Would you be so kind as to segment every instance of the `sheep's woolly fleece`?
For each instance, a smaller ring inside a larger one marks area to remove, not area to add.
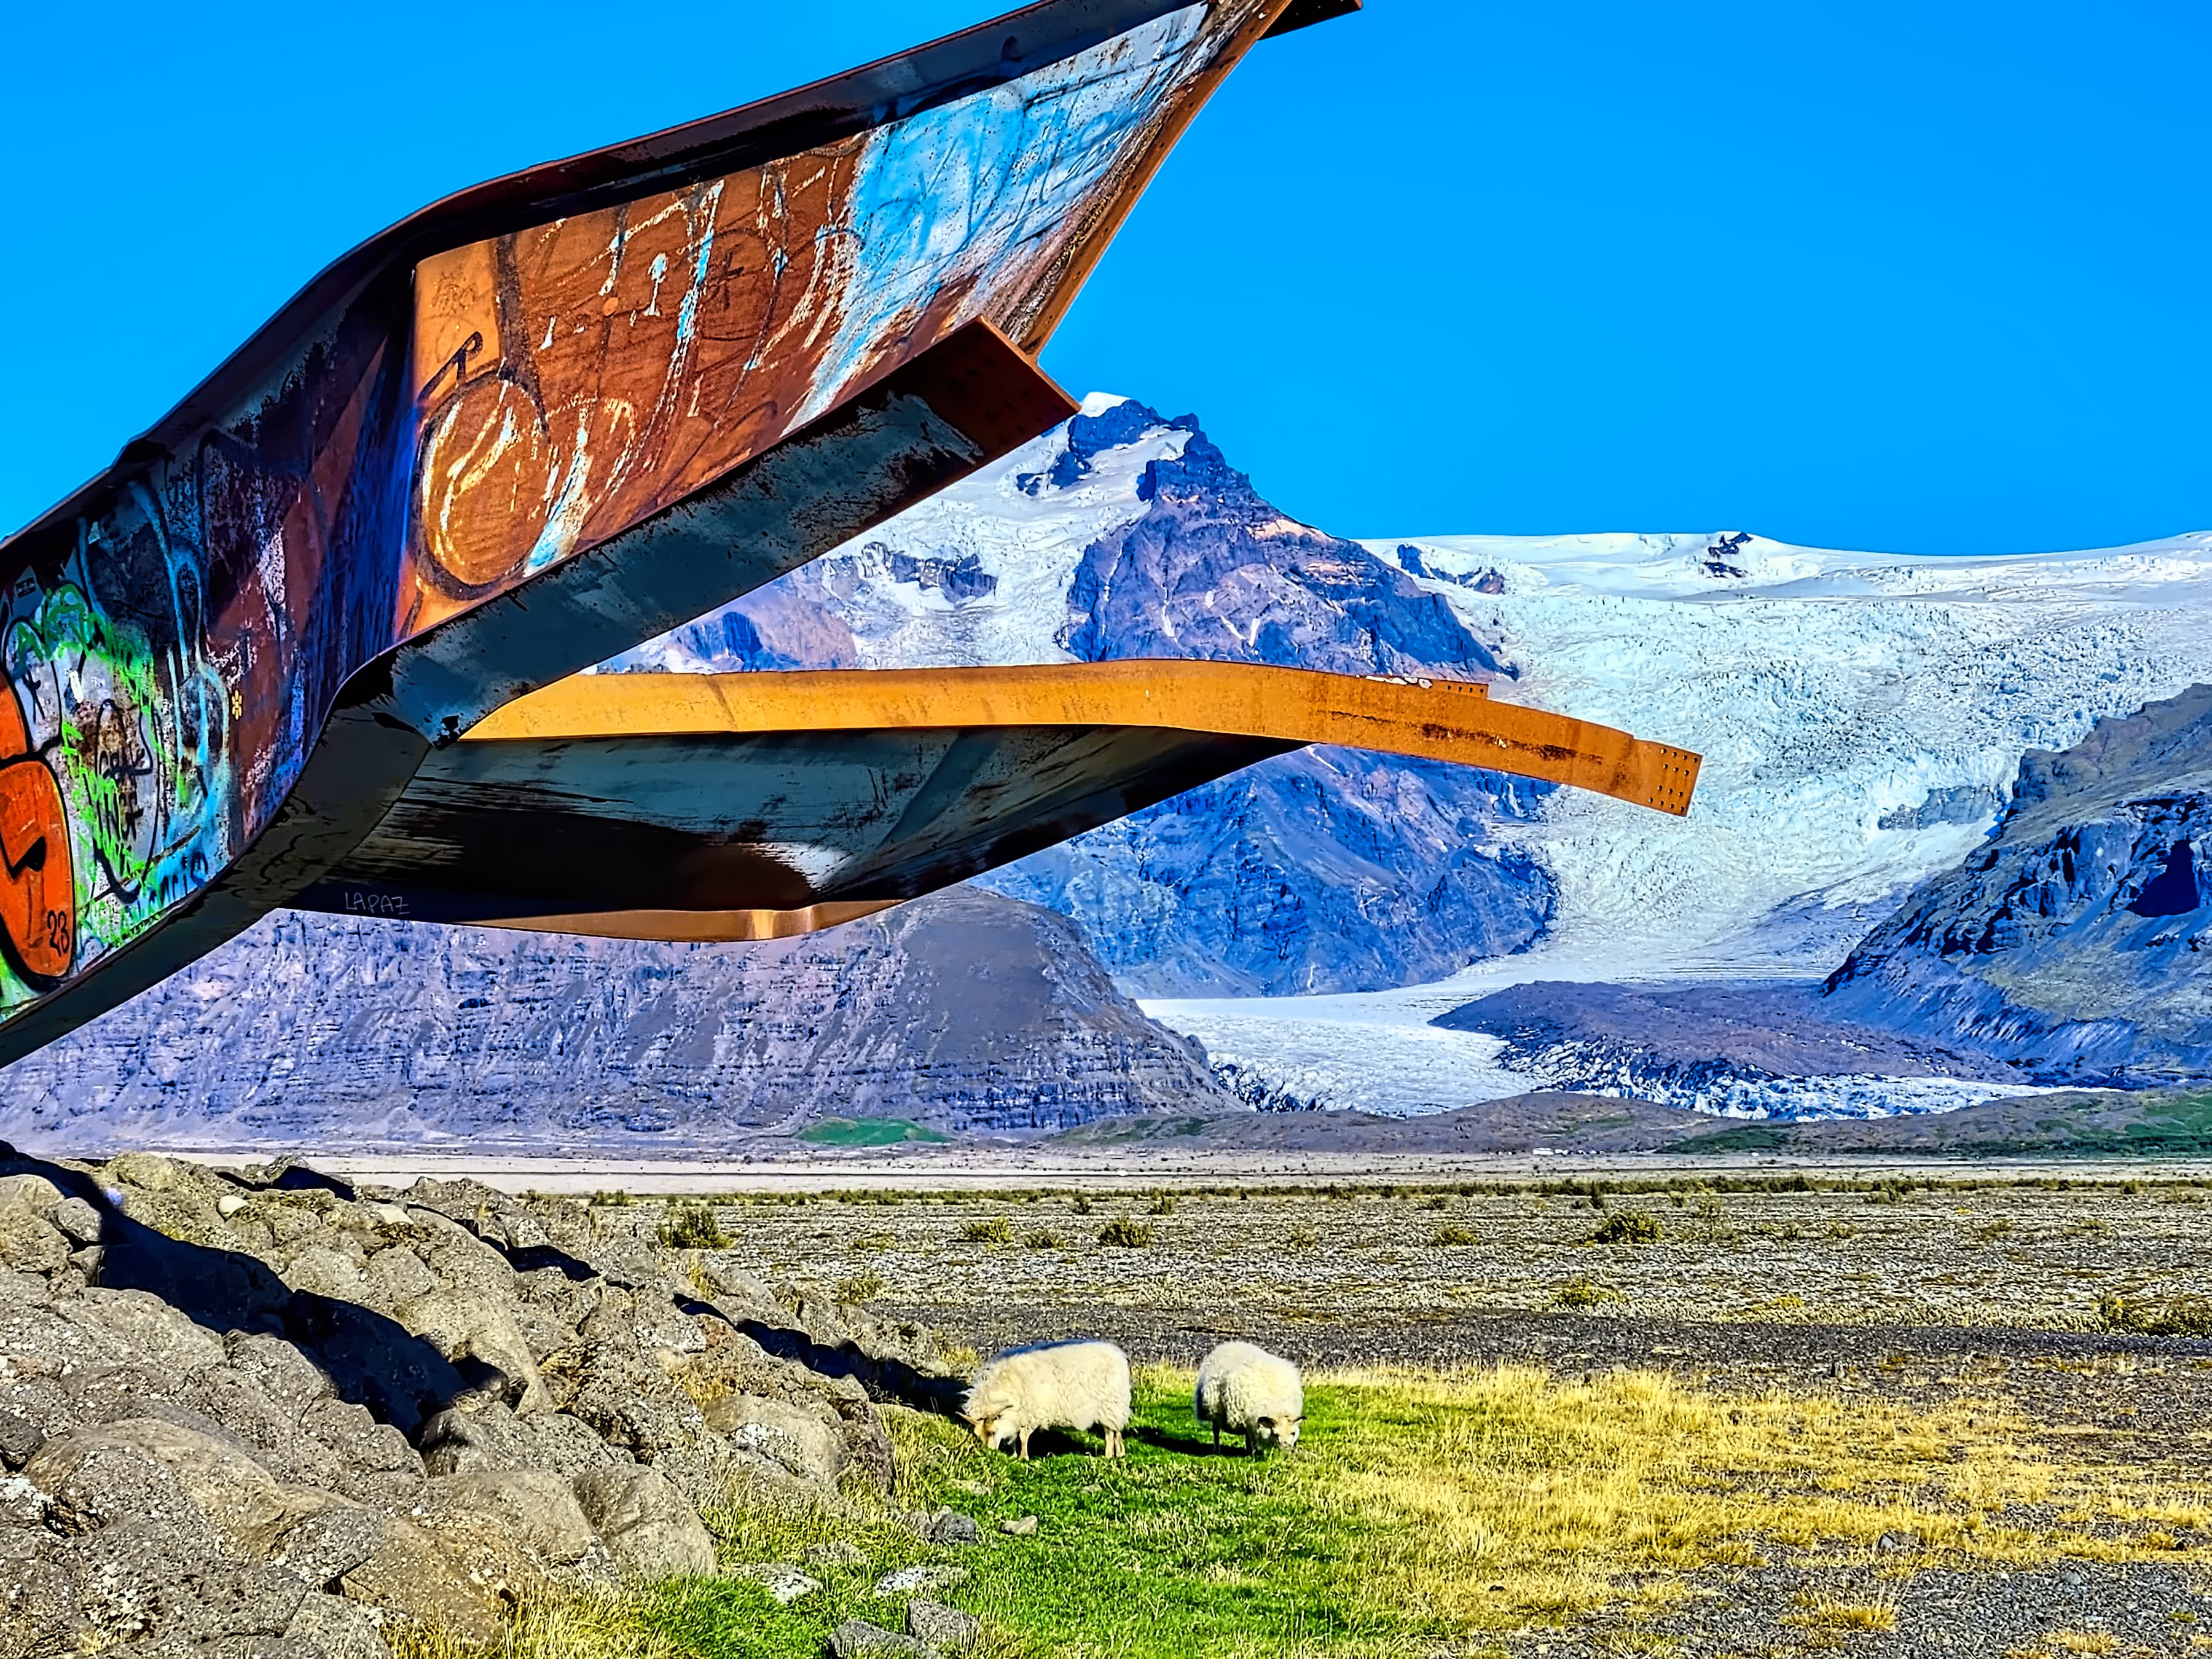
[[[1248,1443],[1267,1442],[1288,1449],[1297,1443],[1304,1411],[1302,1379],[1296,1365],[1252,1344],[1240,1341],[1221,1344],[1209,1352],[1200,1367],[1193,1406],[1199,1420],[1216,1429],[1247,1435]]]
[[[1131,1387],[1127,1357],[1120,1348],[1103,1341],[1076,1341],[1006,1351],[988,1363],[979,1373],[968,1395],[963,1413],[981,1437],[995,1446],[1011,1438],[1024,1442],[1028,1435],[1041,1428],[1101,1429],[1109,1441],[1108,1455],[1114,1455],[1131,1414]]]

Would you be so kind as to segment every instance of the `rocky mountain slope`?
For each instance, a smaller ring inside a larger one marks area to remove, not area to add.
[[[1097,965],[1066,920],[1022,902],[963,888],[809,938],[742,946],[660,945],[280,914],[155,990],[9,1069],[0,1105],[0,1133],[40,1147],[416,1144],[455,1139],[528,1152],[607,1146],[728,1146],[754,1134],[791,1131],[817,1116],[894,1115],[949,1129],[1064,1127],[1103,1114],[1229,1098],[1192,1045],[1146,1019]]]
[[[1989,830],[2026,750],[2069,745],[2094,723],[2212,678],[2212,535],[2096,552],[1966,559],[1822,551],[1742,533],[1397,537],[1352,544],[1283,519],[1188,418],[1095,394],[1067,427],[774,586],[623,659],[627,665],[738,668],[809,663],[884,665],[1037,661],[1158,653],[1304,662],[1364,672],[1385,665],[1493,681],[1493,691],[1686,744],[1706,757],[1697,808],[1682,822],[1571,792],[1516,791],[1481,775],[1313,755],[1290,757],[1018,866],[998,884],[1073,915],[1122,982],[1149,996],[1313,994],[1412,985],[1518,948],[1547,957],[1535,977],[1591,977],[1724,964],[1744,975],[1826,971],[1911,885],[1956,863]]]
[[[2212,685],[2199,685],[2127,718],[2106,719],[2069,750],[2027,753],[1990,840],[1954,868],[1921,884],[1895,913],[1869,933],[1827,982],[1826,1004],[1838,1013],[1997,1053],[2039,1081],[2142,1085],[2212,1072],[2212,890],[2200,875],[2199,854],[2212,830]]]
[[[1788,981],[1636,986],[1542,981],[1507,988],[1439,1016],[1434,1024],[1446,1030],[1481,1033],[1502,1041],[1499,1065],[1562,1090],[1581,1089],[1724,1115],[1869,1116],[1955,1107],[1964,1097],[2027,1090],[2009,1066],[1982,1052],[1887,1029],[1879,1008],[1860,1019],[1844,1018],[1824,1004],[1816,983]],[[1996,1085],[1978,1091],[1961,1091],[1960,1082]]]
[[[944,1407],[960,1385],[927,1333],[881,1327],[803,1288],[779,1294],[713,1246],[680,1257],[658,1246],[659,1213],[520,1199],[469,1183],[419,1182],[407,1192],[358,1191],[283,1166],[239,1176],[136,1152],[96,1166],[27,1160],[0,1144],[0,1652],[22,1656],[100,1651],[274,1659],[385,1659],[387,1636],[411,1625],[468,1647],[501,1643],[512,1607],[539,1592],[718,1571],[717,1545],[701,1513],[755,1504],[845,1507],[854,1480],[889,1492],[895,1468],[878,1401]],[[916,1517],[916,1546],[977,1534],[966,1517]]]

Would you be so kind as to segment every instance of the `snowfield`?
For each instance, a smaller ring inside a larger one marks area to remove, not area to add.
[[[1514,827],[1559,878],[1560,903],[1546,949],[1576,957],[1593,950],[1638,969],[1698,960],[1763,972],[1832,969],[1847,945],[1914,883],[1957,862],[1990,829],[2026,749],[2069,747],[2100,716],[2127,714],[2212,676],[2212,532],[2107,552],[1984,559],[1909,558],[1819,551],[1735,536],[1455,537],[1367,543],[1380,556],[1439,574],[1421,577],[1469,621],[1503,635],[1524,678],[1498,693],[1686,746],[1705,757],[1692,814],[1677,821],[1602,798],[1561,791],[1534,824]],[[1503,579],[1504,592],[1481,593],[1465,583],[1487,571]]]

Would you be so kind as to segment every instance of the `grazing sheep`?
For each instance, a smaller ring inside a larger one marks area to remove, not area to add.
[[[1030,1435],[1039,1428],[1102,1429],[1108,1458],[1124,1456],[1123,1434],[1132,1413],[1128,1358],[1120,1348],[1103,1340],[1063,1342],[1006,1351],[988,1362],[979,1372],[962,1409],[978,1440],[995,1449],[1011,1437],[1018,1442],[1021,1460],[1029,1461]]]
[[[1235,1340],[1218,1346],[1208,1353],[1199,1369],[1194,1405],[1197,1418],[1212,1427],[1214,1446],[1219,1447],[1223,1429],[1244,1434],[1248,1455],[1255,1455],[1261,1444],[1273,1444],[1287,1451],[1297,1443],[1304,1412],[1302,1380],[1297,1365],[1249,1343]]]

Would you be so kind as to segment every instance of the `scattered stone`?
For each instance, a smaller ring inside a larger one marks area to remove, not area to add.
[[[0,1208],[20,1207],[35,1214],[46,1212],[62,1200],[63,1193],[50,1179],[34,1173],[21,1173],[0,1176]]]
[[[779,1606],[788,1606],[820,1590],[823,1584],[794,1565],[781,1563],[743,1565],[732,1570],[732,1576],[760,1584]]]
[[[331,1589],[343,1577],[369,1560],[383,1540],[386,1518],[374,1511],[352,1504],[332,1502],[325,1508],[305,1516],[277,1537],[270,1559],[274,1565],[288,1567],[319,1590]]]
[[[1877,1549],[1883,1553],[1893,1553],[1911,1552],[1920,1547],[1921,1540],[1911,1531],[1893,1530],[1882,1534],[1877,1542]]]
[[[738,1445],[764,1453],[798,1475],[832,1485],[844,1458],[844,1436],[820,1416],[782,1401],[747,1393],[712,1400],[703,1408],[706,1425]]]
[[[973,1645],[981,1639],[981,1624],[975,1616],[934,1601],[917,1597],[905,1604],[906,1632],[920,1642],[941,1650],[957,1653]]]
[[[390,1659],[390,1650],[382,1635],[380,1617],[373,1610],[334,1595],[312,1594],[304,1600],[285,1633],[289,1639],[310,1644],[310,1650],[325,1659]]]
[[[836,1570],[854,1570],[866,1568],[870,1559],[865,1551],[848,1540],[840,1539],[828,1540],[812,1547],[805,1554],[805,1563],[817,1569]]]
[[[0,1466],[10,1470],[20,1470],[44,1443],[45,1435],[37,1425],[11,1412],[0,1409]]]
[[[963,1581],[968,1575],[965,1568],[950,1563],[926,1563],[892,1571],[878,1579],[872,1591],[878,1597],[898,1597],[939,1593]]]
[[[1038,1517],[1034,1515],[1025,1515],[1018,1518],[1002,1519],[999,1524],[1000,1530],[1006,1535],[1020,1537],[1034,1536],[1038,1531]]]
[[[599,1541],[568,1483],[559,1474],[544,1469],[477,1472],[436,1477],[431,1480],[432,1506],[425,1523],[434,1531],[475,1531],[477,1521],[489,1522],[499,1540],[520,1544],[550,1563],[564,1565],[581,1561]]]
[[[60,1231],[21,1205],[0,1206],[0,1264],[22,1272],[50,1275],[66,1266],[72,1249],[70,1242]]]
[[[461,1643],[489,1644],[500,1643],[506,1627],[495,1590],[473,1583],[426,1531],[405,1520],[393,1519],[371,1559],[345,1575],[341,1585],[348,1598],[421,1623],[442,1626]]]
[[[931,1515],[918,1526],[917,1530],[927,1542],[947,1546],[964,1546],[981,1542],[981,1532],[977,1522],[969,1516],[948,1509],[942,1509]]]
[[[62,1200],[44,1212],[46,1219],[69,1238],[82,1246],[98,1245],[102,1240],[103,1221],[99,1211],[82,1198],[71,1196]]]

